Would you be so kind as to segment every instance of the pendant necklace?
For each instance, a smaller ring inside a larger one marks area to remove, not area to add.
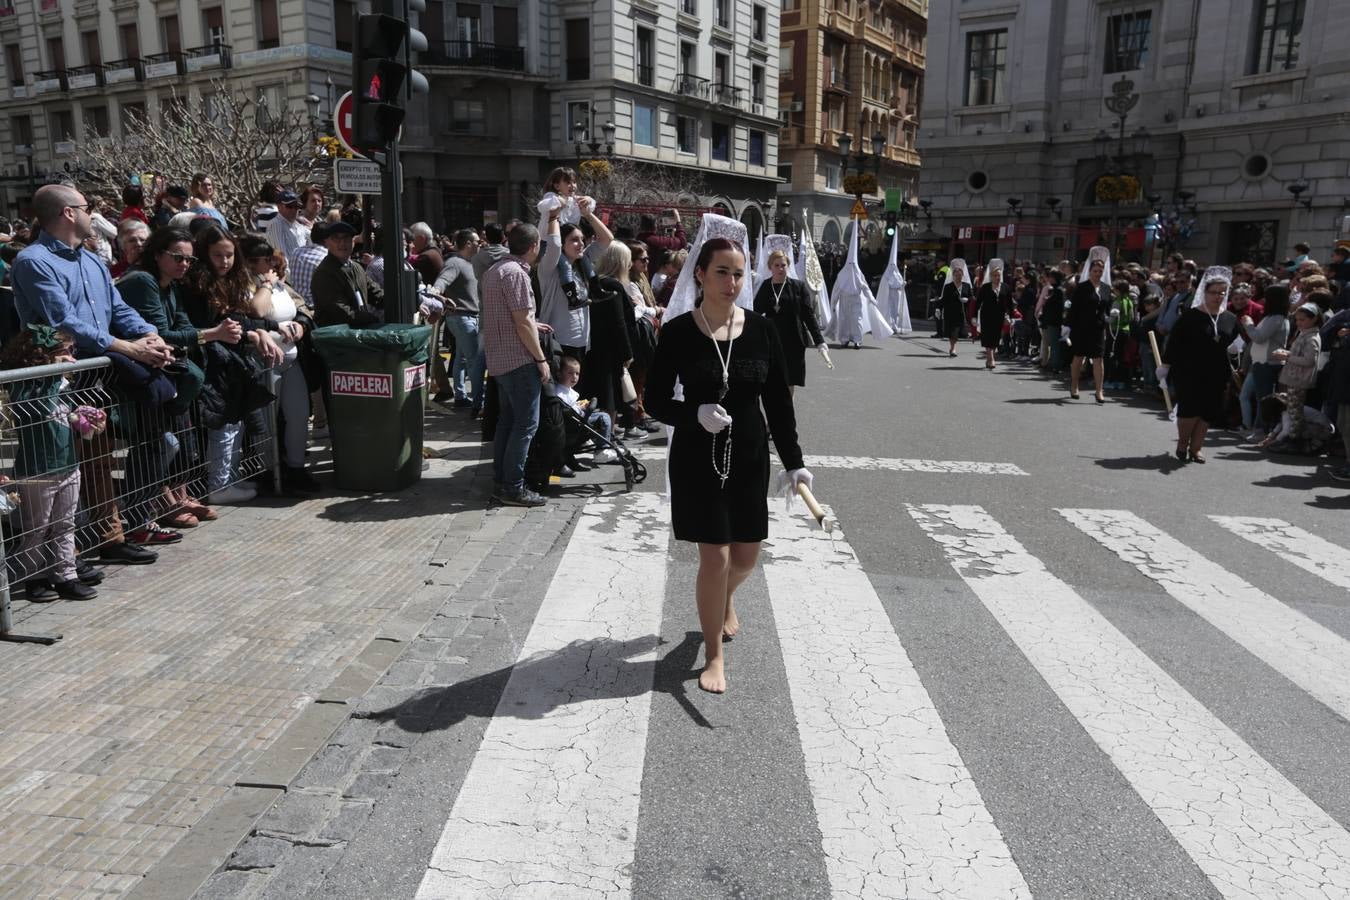
[[[732,426],[728,425],[723,431],[713,435],[711,446],[712,463],[714,472],[719,478],[723,489],[731,471]],[[702,309],[698,307],[697,311],[714,345],[722,372],[721,381],[718,393],[718,403],[722,403],[729,391],[729,370],[734,344],[732,333],[735,317],[734,305],[727,325],[728,341],[728,349],[724,358],[718,341],[713,336],[713,331]],[[726,441],[719,459],[718,446],[718,438],[723,432],[726,436]]]
[[[781,295],[787,283],[786,278],[781,285],[776,285],[771,281],[771,286],[774,302],[773,310],[775,315],[779,314]]]

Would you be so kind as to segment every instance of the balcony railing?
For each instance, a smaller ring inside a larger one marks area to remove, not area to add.
[[[103,80],[104,86],[140,81],[144,81],[144,61],[139,58],[127,58],[108,62],[103,65],[104,72]]]
[[[827,74],[825,88],[844,93],[851,93],[851,87],[846,75],[841,71],[831,71]]]
[[[717,84],[713,86],[713,97],[716,102],[723,105],[734,106],[739,106],[741,101],[742,89],[728,84]]]
[[[522,72],[526,71],[524,47],[468,40],[448,40],[432,45],[426,52],[419,54],[419,61],[426,65],[456,68],[486,68]]]
[[[32,92],[34,96],[59,91],[64,91],[68,89],[67,80],[67,74],[65,69],[55,69],[35,72],[32,86]]]
[[[709,99],[711,83],[708,79],[689,74],[679,74],[675,83],[675,93],[701,99]]]
[[[184,60],[182,51],[170,51],[147,56],[144,59],[144,78],[148,80],[160,78],[181,76],[184,72]]]
[[[232,69],[232,46],[224,43],[216,43],[189,49],[184,52],[185,66],[186,72],[195,72],[210,69]]]
[[[72,91],[98,87],[103,85],[103,65],[87,65],[67,70],[67,88]]]
[[[652,65],[643,65],[639,64],[637,67],[637,79],[639,84],[646,86],[653,86],[654,82],[654,69]]]

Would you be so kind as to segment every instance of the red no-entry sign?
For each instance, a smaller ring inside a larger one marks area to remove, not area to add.
[[[339,98],[334,111],[334,121],[335,133],[341,143],[357,157],[365,158],[364,154],[356,151],[352,144],[353,132],[353,101],[351,92],[347,91]]]

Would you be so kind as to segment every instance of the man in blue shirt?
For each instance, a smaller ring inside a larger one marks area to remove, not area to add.
[[[32,203],[42,231],[34,242],[18,254],[13,266],[12,279],[16,310],[22,323],[49,324],[73,337],[78,357],[96,357],[112,350],[150,367],[161,368],[173,359],[170,348],[144,319],[121,298],[103,261],[81,245],[92,232],[89,203],[80,192],[66,185],[46,185],[38,189]],[[111,478],[112,436],[107,430],[87,445],[83,470],[85,506],[96,517],[104,543],[100,555],[106,561],[139,564],[155,562],[155,553],[125,541]]]

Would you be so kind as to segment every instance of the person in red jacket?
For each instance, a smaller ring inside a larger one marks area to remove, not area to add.
[[[640,219],[637,240],[646,245],[650,254],[649,271],[658,271],[665,265],[666,259],[670,254],[688,248],[687,236],[681,225],[679,215],[675,209],[669,208],[662,212],[662,228],[658,231],[656,218],[649,214],[643,214]]]

